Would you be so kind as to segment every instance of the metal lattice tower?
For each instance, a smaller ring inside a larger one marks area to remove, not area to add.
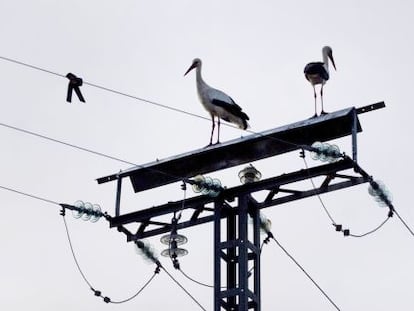
[[[260,210],[269,207],[368,182],[370,177],[357,164],[357,133],[363,131],[357,115],[385,107],[383,102],[361,108],[348,108],[319,117],[305,120],[245,137],[140,166],[98,179],[99,184],[117,180],[115,216],[110,219],[110,226],[115,227],[126,235],[128,241],[133,241],[166,233],[172,231],[172,224],[157,219],[163,216],[171,215],[183,209],[192,211],[191,216],[175,225],[177,230],[212,222],[214,223],[214,310],[236,310],[240,311],[261,310],[260,293]],[[352,151],[352,158],[345,157],[337,162],[321,165],[226,189],[216,198],[205,195],[193,197],[185,200],[185,206],[181,200],[121,215],[121,202],[122,182],[124,178],[130,178],[134,191],[139,192],[207,173],[306,148],[316,141],[327,141],[351,135]],[[317,177],[324,177],[322,184],[318,187],[307,189],[296,189],[296,182]],[[267,191],[267,197],[261,202],[256,201],[250,194],[259,191]],[[127,229],[125,224],[138,223],[137,231],[133,232]],[[248,226],[248,216],[252,217],[254,225]],[[249,263],[254,273],[249,277]],[[212,202],[215,207],[208,207]]]

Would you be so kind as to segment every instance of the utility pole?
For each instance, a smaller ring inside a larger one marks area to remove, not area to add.
[[[214,224],[214,310],[261,311],[260,284],[260,210],[269,207],[369,182],[370,177],[361,170],[357,162],[357,133],[363,131],[357,115],[385,107],[383,102],[356,109],[352,107],[315,118],[305,120],[252,135],[147,164],[97,179],[99,184],[117,180],[115,216],[110,219],[110,227],[114,227],[126,235],[127,241],[134,241],[171,232],[172,229],[183,229],[211,222]],[[338,161],[276,176],[263,180],[252,178],[241,185],[221,190],[218,196],[202,195],[186,199],[184,204],[181,200],[121,215],[121,198],[122,182],[124,178],[129,178],[136,193],[179,181],[196,183],[194,176],[224,169],[297,150],[314,150],[310,146],[317,141],[323,142],[347,136],[351,136],[352,158],[344,157]],[[184,209],[192,211],[191,217],[174,224],[159,220],[161,216],[172,215]],[[317,177],[325,177],[320,187],[308,189],[297,189],[296,182]],[[259,191],[267,191],[267,197],[261,202],[256,201],[251,194]],[[124,225],[137,222],[139,228],[134,232],[129,231]],[[248,215],[254,220],[249,230]],[[249,277],[249,263],[254,273]]]

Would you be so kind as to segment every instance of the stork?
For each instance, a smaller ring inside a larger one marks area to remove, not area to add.
[[[323,87],[325,83],[329,80],[329,60],[331,61],[334,68],[336,70],[335,62],[334,61],[332,52],[332,48],[328,46],[324,46],[322,50],[322,54],[323,62],[312,62],[307,64],[304,69],[304,73],[307,80],[312,84],[314,92],[315,108],[315,113],[314,117],[318,116],[317,115],[317,108],[316,100],[317,96],[316,94],[315,85],[321,84],[320,94],[321,98],[321,114],[326,114],[323,108]]]
[[[212,127],[210,141],[208,146],[212,145],[213,136],[216,123],[215,122],[215,117],[217,117],[217,143],[219,143],[220,127],[220,119],[236,124],[239,128],[244,130],[248,128],[249,126],[248,122],[249,118],[246,113],[243,112],[241,107],[235,103],[231,97],[221,91],[211,87],[206,83],[204,81],[201,75],[202,61],[197,58],[193,60],[192,64],[185,73],[184,76],[188,74],[192,69],[196,68],[196,81],[198,96],[203,106],[210,114],[212,121]]]

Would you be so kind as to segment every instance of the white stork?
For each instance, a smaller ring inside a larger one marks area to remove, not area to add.
[[[218,131],[217,136],[217,143],[219,143],[220,127],[220,119],[236,124],[240,128],[245,130],[250,125],[246,122],[249,118],[246,113],[243,112],[241,107],[235,103],[231,97],[219,90],[213,88],[206,84],[202,78],[201,73],[202,61],[197,58],[193,60],[192,64],[185,73],[184,76],[188,74],[192,69],[196,68],[196,80],[198,96],[205,109],[210,113],[212,121],[212,128],[209,146],[212,145],[213,134],[215,127],[215,117],[217,117],[217,127]]]
[[[312,84],[314,92],[315,106],[315,113],[314,117],[318,116],[317,115],[316,100],[317,94],[316,96],[315,85],[321,84],[320,97],[321,95],[321,114],[326,114],[323,108],[323,87],[325,83],[329,80],[329,60],[331,61],[334,68],[336,70],[335,62],[334,61],[331,47],[325,46],[322,51],[323,62],[312,62],[307,64],[304,69],[304,73],[307,80]]]

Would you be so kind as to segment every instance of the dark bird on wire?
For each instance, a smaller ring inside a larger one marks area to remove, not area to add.
[[[188,74],[192,69],[196,68],[196,82],[198,95],[201,102],[204,107],[210,114],[212,121],[212,127],[210,141],[208,146],[212,145],[213,135],[215,127],[215,117],[217,117],[217,143],[219,143],[220,127],[220,119],[236,124],[239,128],[244,130],[248,128],[249,126],[248,122],[249,118],[246,113],[243,112],[241,107],[235,103],[231,97],[219,90],[213,88],[206,84],[202,78],[201,74],[202,62],[200,59],[196,58],[193,62],[189,69],[185,72],[184,76]]]
[[[307,64],[304,69],[304,73],[307,80],[312,84],[314,92],[315,108],[315,113],[314,117],[318,116],[317,115],[317,107],[316,100],[317,96],[316,94],[315,85],[321,84],[320,94],[321,98],[321,115],[326,114],[323,107],[323,87],[325,83],[329,80],[329,60],[331,61],[334,68],[336,71],[336,68],[332,52],[332,48],[328,46],[324,46],[322,50],[322,54],[323,62],[312,62]]]

